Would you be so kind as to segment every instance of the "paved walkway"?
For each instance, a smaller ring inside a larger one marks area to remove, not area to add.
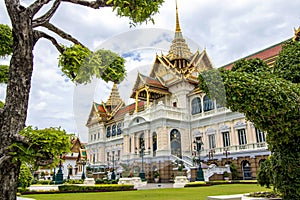
[[[33,200],[35,199],[22,197],[17,196],[17,200]]]
[[[173,183],[147,183],[147,185],[142,187],[137,187],[138,190],[155,189],[166,188],[173,188]]]

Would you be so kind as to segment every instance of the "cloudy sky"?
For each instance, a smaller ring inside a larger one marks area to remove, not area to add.
[[[188,0],[178,0],[180,23],[183,33],[192,51],[206,49],[215,67],[220,67],[235,60],[278,43],[293,36],[293,28],[300,26],[300,1],[289,0]],[[131,86],[135,79],[137,71],[147,74],[154,60],[156,54],[166,53],[174,34],[175,26],[175,0],[167,0],[160,9],[160,13],[155,16],[155,24],[146,24],[133,28],[129,28],[129,22],[127,18],[118,18],[110,8],[95,10],[66,3],[61,5],[51,22],[72,35],[92,50],[103,48],[115,51],[125,57],[128,76],[119,89],[125,103],[130,103]],[[107,100],[112,84],[97,80],[93,80],[89,85],[77,86],[62,75],[57,65],[58,52],[47,40],[40,40],[34,50],[34,69],[27,121],[27,125],[32,125],[41,128],[53,126],[60,126],[68,132],[78,134],[83,141],[87,141],[87,130],[85,126],[92,102],[99,102]],[[0,0],[0,23],[11,24],[5,8],[4,2]],[[0,100],[5,100],[5,85],[0,85]],[[8,64],[8,59],[0,60],[0,64]],[[32,0],[24,0],[24,5],[29,4]],[[70,45],[67,41],[57,39],[62,43]]]

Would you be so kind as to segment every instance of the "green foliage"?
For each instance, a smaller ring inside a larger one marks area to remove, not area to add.
[[[100,49],[93,53],[92,53],[87,49],[79,45],[75,45],[71,47],[64,47],[64,53],[60,55],[59,60],[59,65],[61,66],[62,72],[66,75],[73,81],[77,83],[85,83],[90,82],[93,76],[100,78],[107,82],[109,81],[116,82],[120,82],[125,78],[126,72],[124,64],[125,64],[125,60],[117,54],[113,52],[108,50],[104,50]]]
[[[13,41],[12,32],[11,28],[7,25],[3,24],[0,24],[0,57],[5,57],[11,54],[13,50]],[[1,80],[0,82],[1,84]]]
[[[237,180],[238,179],[238,175],[237,166],[232,163],[230,163],[230,169],[232,177],[231,176],[232,180]]]
[[[131,185],[127,185],[111,184],[105,184],[103,185],[86,185],[88,186],[80,185],[62,185],[58,186],[59,190],[59,191],[64,192],[71,192],[69,191],[76,192],[93,192],[100,191],[102,192],[107,191],[105,192],[114,191],[118,191],[133,190],[135,186]]]
[[[83,184],[84,182],[85,181],[81,179],[79,180],[75,179],[72,179],[68,180],[64,183],[69,184]]]
[[[77,82],[82,83],[91,81],[92,75],[94,75],[98,78],[100,78],[107,82],[109,81],[116,82],[116,83],[121,81],[125,78],[126,72],[124,64],[125,64],[125,60],[117,54],[111,51],[107,50],[99,49],[88,57],[85,61],[81,67],[81,68],[76,79]]]
[[[0,102],[0,108],[3,108],[5,104],[1,101]]]
[[[59,66],[60,66],[63,73],[69,78],[73,81],[74,81],[77,76],[78,72],[79,71],[81,66],[85,60],[90,54],[91,53],[90,50],[78,44],[76,44],[70,47],[63,46],[64,51],[63,52],[59,57]]]
[[[116,10],[118,16],[123,17],[123,16],[127,17],[131,20],[130,24],[134,26],[137,24],[141,24],[142,22],[146,22],[146,23],[150,21],[154,23],[152,16],[159,12],[159,9],[160,5],[165,1],[163,0],[126,0],[128,1],[120,0],[108,0],[107,2],[108,6],[109,4],[113,4],[113,10]]]
[[[274,180],[274,188],[278,190],[282,194],[282,198],[285,200],[295,199],[299,199],[300,195],[300,178],[299,180],[300,174],[300,159],[299,143],[298,144],[298,148],[296,144],[291,144],[291,147],[283,148],[278,151],[275,151],[272,155],[270,159],[271,163],[271,172],[273,176]],[[299,139],[298,140],[295,142],[299,142]]]
[[[257,58],[253,58],[248,60],[242,59],[234,63],[234,65],[232,69],[230,70],[233,71],[240,72],[244,72],[253,74],[257,74],[258,75],[262,73],[270,73],[271,71],[267,64],[263,61]]]
[[[8,81],[9,66],[5,65],[0,65],[0,83],[7,83]]]
[[[204,92],[212,99],[216,99],[218,103],[219,104],[223,106],[227,105],[226,104],[226,93],[223,82],[222,75],[218,70],[213,69],[204,72],[199,75],[199,88]],[[226,71],[221,71],[224,73],[226,73]]]
[[[272,173],[273,175],[271,165],[270,158],[265,161],[261,163],[260,167],[257,173],[257,177],[258,183],[262,186],[267,186],[265,187],[270,188],[270,186],[273,182]]]
[[[31,182],[33,179],[33,177],[29,168],[26,164],[22,163],[21,165],[20,172],[18,179],[19,185],[24,189],[30,186]]]
[[[274,65],[274,74],[279,77],[283,78],[290,81],[294,83],[300,83],[300,42],[297,42],[287,41],[279,55]]]
[[[219,80],[213,81],[215,74],[220,73],[226,93],[226,104],[232,111],[236,111],[244,114],[248,120],[254,123],[255,127],[268,133],[267,136],[268,148],[273,153],[271,161],[271,169],[274,174],[274,187],[278,189],[282,194],[284,199],[300,199],[300,191],[296,191],[300,186],[300,168],[295,166],[300,166],[300,149],[299,145],[300,141],[300,125],[299,121],[300,111],[300,92],[299,81],[300,77],[299,68],[300,58],[299,54],[300,48],[299,42],[289,42],[284,45],[273,71],[268,69],[264,63],[256,59],[244,60],[238,61],[231,72],[222,70],[202,73],[202,77],[199,77],[200,81],[206,76],[205,81],[212,81],[206,84],[200,83],[200,89],[208,93],[212,97],[217,97],[217,90],[210,89],[214,87],[219,88],[221,84]],[[213,74],[211,77],[206,74]]]
[[[29,140],[29,144],[27,145],[23,143],[15,142],[10,146],[15,150],[11,153],[14,158],[23,162],[28,163],[33,166],[34,169],[41,165],[48,165],[48,163],[44,161],[51,161],[50,164],[55,165],[59,162],[59,155],[65,152],[69,152],[71,144],[69,137],[64,130],[62,130],[59,128],[48,128],[40,130],[36,130],[29,126],[22,130],[20,134],[24,136]]]

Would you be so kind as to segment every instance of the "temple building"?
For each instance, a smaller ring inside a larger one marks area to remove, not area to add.
[[[94,166],[105,166],[113,169],[123,177],[134,175],[144,172],[147,180],[152,182],[155,172],[159,172],[161,182],[168,182],[176,175],[178,168],[178,163],[183,163],[187,171],[197,170],[197,159],[200,159],[205,170],[205,179],[210,180],[216,172],[227,164],[232,163],[236,166],[239,179],[255,179],[260,163],[266,159],[271,153],[267,150],[266,134],[258,129],[240,113],[234,112],[225,107],[221,107],[216,100],[211,99],[198,88],[199,82],[197,78],[200,72],[214,68],[206,50],[191,52],[181,30],[176,5],[176,25],[174,37],[167,54],[156,55],[154,63],[148,75],[138,73],[131,94],[131,98],[135,99],[135,103],[126,106],[120,96],[117,85],[113,85],[109,99],[105,102],[98,103],[94,102],[86,125],[89,129],[87,148],[90,154],[89,161]],[[282,42],[247,57],[248,58],[260,58],[272,65],[280,50]],[[230,69],[233,64],[228,64],[223,68]],[[195,180],[195,172],[191,179]]]

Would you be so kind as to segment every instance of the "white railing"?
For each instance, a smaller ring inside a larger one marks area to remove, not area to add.
[[[171,161],[174,162],[177,160],[181,161],[189,167],[192,167],[193,165],[194,164],[184,159],[182,159],[174,155],[169,156],[171,157]]]
[[[232,152],[230,153],[237,152],[253,150],[262,149],[267,149],[267,144],[264,142],[260,142],[262,143],[255,143],[240,145],[234,145],[227,147],[218,147],[213,149],[214,150],[214,154],[221,154],[225,153],[225,152],[224,148],[226,148],[228,152]],[[211,150],[211,149],[206,149],[203,151],[201,151],[201,157],[204,156],[204,157],[208,155]]]
[[[231,173],[230,168],[230,166],[218,167],[215,165],[214,164],[210,165],[207,169],[203,169],[204,177],[205,181],[209,181],[209,178],[215,174],[224,174],[225,171],[229,173]]]

